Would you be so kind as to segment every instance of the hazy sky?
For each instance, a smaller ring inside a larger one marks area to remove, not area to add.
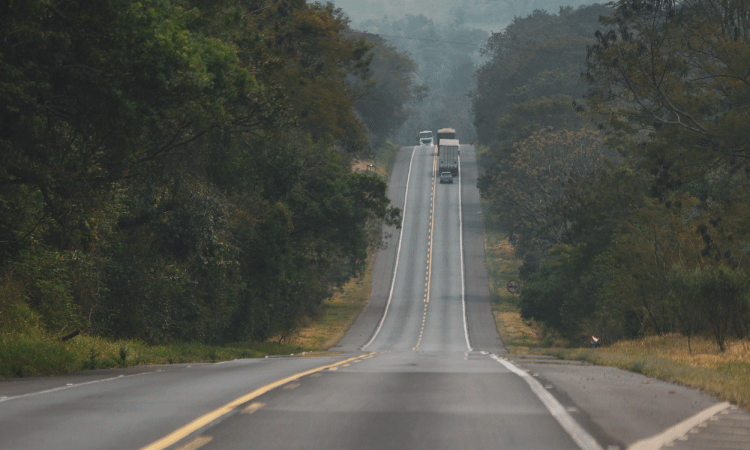
[[[428,15],[448,15],[452,7],[459,6],[463,0],[334,0],[334,4],[344,9],[355,20],[359,20],[373,18],[379,18],[385,15],[394,16],[402,16],[406,14],[410,14],[417,15],[421,13]]]
[[[368,20],[380,20],[386,15],[391,19],[397,20],[407,14],[416,15],[422,14],[438,23],[452,23],[458,18],[462,19],[466,24],[480,28],[497,31],[503,28],[517,16],[525,17],[530,14],[536,9],[542,9],[552,13],[558,13],[560,6],[571,6],[575,7],[585,4],[597,3],[595,0],[332,0],[335,5],[343,9],[352,20],[354,27]]]

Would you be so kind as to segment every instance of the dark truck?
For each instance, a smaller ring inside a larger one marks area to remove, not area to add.
[[[453,183],[453,175],[449,172],[442,172],[440,176],[439,180],[441,184],[444,183]]]

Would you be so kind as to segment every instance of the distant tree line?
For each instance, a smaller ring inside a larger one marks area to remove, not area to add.
[[[336,5],[341,7],[353,20],[361,22],[370,21],[378,21],[384,18],[391,20],[405,16],[425,16],[428,20],[443,24],[450,24],[457,21],[471,27],[486,30],[501,30],[516,17],[523,17],[536,10],[544,10],[550,12],[557,11],[561,3],[557,0],[530,0],[521,2],[512,0],[410,0],[406,2],[395,2],[391,0],[337,0]],[[566,5],[577,7],[581,5],[595,3],[588,0],[569,0]]]
[[[414,67],[408,57],[383,44],[355,35],[334,5],[290,0],[268,2],[257,0],[31,0],[0,5],[0,333],[46,332],[59,337],[78,330],[107,337],[139,339],[151,343],[182,341],[219,343],[287,336],[305,317],[315,316],[331,291],[362,270],[368,247],[378,236],[369,235],[367,223],[399,223],[401,211],[389,206],[384,179],[351,171],[352,156],[373,151],[367,138],[400,125],[393,120],[412,97],[410,80]],[[382,83],[398,85],[398,92],[378,90],[382,103],[367,102]]]
[[[468,95],[475,85],[474,73],[480,61],[480,48],[488,36],[488,32],[468,26],[458,17],[447,17],[445,22],[436,22],[422,14],[417,15],[408,14],[397,19],[387,16],[379,20],[368,20],[358,25],[372,32],[381,34],[382,38],[401,52],[409,54],[416,64],[413,103],[389,138],[402,145],[416,144],[416,132],[429,129],[434,132],[443,127],[455,128],[460,140],[467,143],[475,139],[476,135],[471,114],[471,100]]]
[[[723,352],[730,338],[746,338],[750,332],[750,215],[750,140],[750,8],[747,1],[692,0],[688,1],[639,0],[615,2],[610,8],[598,5],[562,10],[556,16],[541,12],[517,19],[503,32],[493,34],[485,48],[491,60],[479,70],[473,106],[480,141],[484,146],[484,175],[478,181],[484,196],[493,204],[497,223],[517,238],[516,252],[525,260],[520,272],[524,282],[520,297],[522,316],[535,319],[575,342],[582,343],[592,333],[611,341],[651,334],[676,333],[711,336]]]

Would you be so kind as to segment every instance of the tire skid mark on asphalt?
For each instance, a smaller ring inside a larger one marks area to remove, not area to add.
[[[210,436],[199,436],[190,442],[180,447],[175,450],[196,450],[212,441],[214,439]]]
[[[241,411],[241,413],[246,414],[251,414],[257,411],[266,405],[266,403],[260,402],[252,402]]]

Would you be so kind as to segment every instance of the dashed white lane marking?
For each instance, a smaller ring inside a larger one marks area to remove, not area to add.
[[[686,434],[689,430],[719,413],[731,407],[731,404],[724,402],[715,405],[706,409],[678,424],[653,437],[638,441],[630,446],[627,450],[655,450],[659,449],[668,443]]]
[[[571,437],[581,450],[604,450],[591,435],[577,423],[561,404],[536,379],[510,362],[493,354],[491,357],[524,380],[530,387],[532,391],[542,402],[551,414]]]

